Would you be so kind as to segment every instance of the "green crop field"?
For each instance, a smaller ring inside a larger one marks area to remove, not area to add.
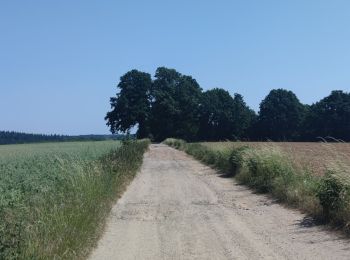
[[[24,258],[29,259],[78,258],[88,253],[86,245],[91,245],[95,240],[104,218],[108,212],[111,203],[123,187],[125,181],[133,176],[142,159],[143,152],[147,146],[146,141],[132,142],[126,146],[116,141],[49,143],[41,144],[7,145],[0,146],[0,259]]]

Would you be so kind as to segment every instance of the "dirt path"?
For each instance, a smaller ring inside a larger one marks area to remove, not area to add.
[[[105,233],[90,259],[148,259],[152,260],[163,259],[305,259],[350,259],[350,244],[348,240],[340,238],[335,234],[327,231],[321,226],[310,226],[303,215],[295,211],[282,207],[263,195],[256,195],[244,187],[236,184],[232,179],[220,177],[215,171],[201,164],[182,152],[175,150],[164,145],[152,145],[145,155],[144,161],[141,171],[129,187],[123,196],[114,207],[108,222]]]

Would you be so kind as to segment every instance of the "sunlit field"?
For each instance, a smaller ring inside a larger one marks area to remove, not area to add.
[[[46,143],[27,144],[9,145],[0,145],[0,158],[2,166],[7,160],[18,160],[27,159],[35,156],[76,156],[80,158],[89,159],[96,159],[102,154],[115,149],[121,145],[119,141],[90,141],[86,142],[78,142]]]
[[[328,170],[335,168],[342,168],[343,172],[347,172],[350,179],[350,143],[325,143],[321,142],[317,143],[305,142],[203,142],[202,144],[212,150],[224,152],[238,147],[245,146],[254,147],[252,148],[263,150],[273,149],[278,151],[286,156],[292,161],[294,165],[310,172],[315,175],[323,175]]]
[[[313,216],[333,223],[338,226],[343,226],[345,230],[350,231],[350,143],[300,143],[286,142],[282,143],[266,142],[215,142],[187,143],[183,140],[167,139],[165,143],[178,149],[183,150],[197,159],[219,170],[219,172],[235,178],[239,183],[244,184],[260,192],[271,194],[280,201],[299,208]]]
[[[104,218],[108,212],[112,201],[116,198],[118,191],[122,189],[126,180],[132,178],[141,162],[143,153],[147,146],[146,142],[132,142],[126,146],[117,141],[100,141],[98,142],[77,142],[10,145],[0,145],[0,259],[9,259],[13,258],[34,259],[72,258],[86,254],[86,246],[94,242]]]

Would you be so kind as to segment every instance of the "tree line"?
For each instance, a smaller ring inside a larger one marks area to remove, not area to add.
[[[62,135],[52,134],[54,135],[37,134],[33,134],[25,133],[10,131],[0,131],[0,145],[5,144],[20,144],[27,143],[50,142],[54,142],[77,141],[96,141],[109,140],[111,139],[116,140],[123,139],[125,135],[80,135],[74,136]]]
[[[231,140],[315,141],[325,138],[336,140],[350,141],[350,93],[339,90],[332,91],[330,95],[311,105],[302,104],[293,92],[283,89],[274,89],[260,102],[260,109],[258,113],[249,108],[240,94],[236,94],[232,97],[229,92],[221,88],[216,88],[204,91],[193,77],[179,73],[174,69],[160,67],[156,70],[153,80],[150,74],[136,70],[131,70],[122,76],[117,87],[119,91],[116,96],[110,98],[111,110],[107,114],[105,118],[112,133],[128,133],[132,128],[137,128],[137,138],[143,138],[148,137],[155,141],[161,141],[169,137],[180,138],[189,141],[205,141]]]

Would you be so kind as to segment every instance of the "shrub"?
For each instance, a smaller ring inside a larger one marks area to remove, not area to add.
[[[340,216],[336,216],[339,212],[343,211],[345,198],[348,194],[348,190],[349,188],[345,185],[335,176],[334,172],[328,171],[326,175],[320,180],[319,185],[317,191],[317,196],[323,209],[323,213],[326,220],[337,219],[338,221]]]
[[[186,142],[180,139],[169,138],[165,140],[164,143],[177,149],[182,150],[185,148]]]
[[[229,159],[230,157],[230,151],[212,151],[210,152],[215,154],[215,168],[220,170],[223,173],[227,175],[231,175],[231,164]]]
[[[230,169],[232,177],[233,176],[239,173],[242,168],[244,164],[244,156],[247,152],[249,149],[250,148],[246,146],[242,146],[237,148],[232,149],[229,160],[230,164]]]

